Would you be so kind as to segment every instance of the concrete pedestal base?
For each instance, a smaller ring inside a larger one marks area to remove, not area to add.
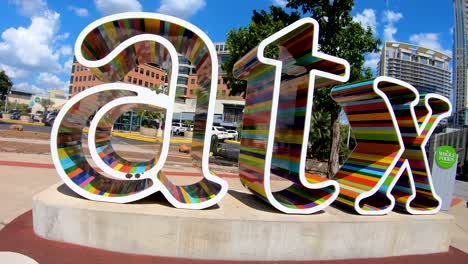
[[[176,209],[167,204],[160,195],[155,195],[137,203],[127,204],[115,204],[94,202],[83,199],[74,194],[65,185],[55,185],[33,197],[33,220],[35,233],[44,238],[109,250],[128,253],[203,259],[256,260],[304,260],[360,258],[435,253],[448,251],[450,240],[450,225],[453,220],[452,216],[442,213],[430,216],[416,216],[394,213],[384,216],[361,216],[351,214],[329,207],[322,213],[311,215],[286,215],[278,212],[251,195],[243,191],[231,191],[216,207],[200,211]]]

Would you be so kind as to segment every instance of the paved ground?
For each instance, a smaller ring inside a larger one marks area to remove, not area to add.
[[[461,181],[457,181],[454,190],[454,196],[460,197],[461,198],[466,201],[468,201],[468,182]]]
[[[54,263],[59,256],[62,260],[61,263],[82,263],[83,254],[94,263],[122,263],[126,262],[143,263],[186,263],[187,260],[128,255],[81,247],[41,239],[33,234],[30,210],[32,206],[31,202],[34,195],[53,184],[60,181],[56,174],[49,154],[32,154],[8,152],[0,152],[0,251],[16,251],[33,257],[41,263]],[[465,204],[468,199],[468,183],[462,182],[457,182],[455,188],[455,195],[464,200],[457,199],[457,204],[449,210],[454,215],[456,220],[453,229],[452,245],[468,253],[468,210]],[[303,263],[443,263],[468,263],[467,255],[453,247],[449,253],[423,256],[417,256],[397,258],[322,262],[300,262]],[[170,175],[184,176],[188,173],[194,176],[194,170],[189,167],[185,161],[188,155],[173,151],[169,159],[167,169]],[[148,143],[136,145],[132,145],[128,138],[117,142],[116,147],[135,154],[148,152]],[[31,141],[20,139],[2,139],[0,145],[8,143],[39,145],[48,145],[48,140],[38,139]],[[238,168],[227,168],[222,166],[212,165],[211,169],[224,177],[236,178]],[[218,262],[196,261],[190,261],[190,263],[220,263]],[[55,259],[50,259],[51,256],[56,257]],[[23,215],[15,220],[19,215]],[[13,243],[4,242],[9,241]]]
[[[51,131],[51,127],[42,126],[30,125],[22,124],[23,128],[27,131],[40,132],[49,132]],[[5,129],[9,129],[12,124],[13,123],[5,122],[0,119],[0,129],[5,130]]]

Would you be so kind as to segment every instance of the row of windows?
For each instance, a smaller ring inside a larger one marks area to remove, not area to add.
[[[445,63],[437,60],[430,59],[426,57],[414,55],[410,54],[411,53],[402,52],[401,54],[401,58],[404,60],[408,61],[417,62],[423,64],[434,66],[443,69],[445,69],[444,64]],[[400,58],[400,53],[398,52],[396,57],[399,58]],[[387,59],[389,56],[388,51],[387,53]]]
[[[96,76],[92,75],[87,75],[89,76],[75,76],[74,78],[74,82],[89,81],[94,80],[92,81],[96,80]],[[73,79],[70,80],[73,82]]]
[[[145,74],[147,76],[151,76],[151,78],[154,78],[159,79],[160,77],[159,73],[156,73],[152,71],[146,70],[146,71],[142,68],[136,67],[135,66],[134,71],[141,74]],[[167,79],[165,75],[161,75],[161,80],[166,81],[167,81]]]
[[[76,69],[77,73],[79,71],[87,71],[88,69],[88,68],[83,66],[79,64],[78,65],[77,63],[76,68],[75,68],[75,64],[73,67],[72,72],[75,72],[75,69]]]
[[[84,86],[82,87],[73,87],[73,92],[76,93],[83,91],[91,86]]]
[[[134,77],[133,79],[131,76],[128,76],[127,78],[127,82],[129,83],[138,84],[138,85],[147,87],[148,88],[157,88],[158,86],[158,84],[154,84],[150,82],[146,81],[145,81],[143,86],[143,80]]]

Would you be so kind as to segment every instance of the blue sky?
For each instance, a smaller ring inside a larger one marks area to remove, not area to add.
[[[2,17],[0,25],[0,70],[4,70],[13,80],[15,89],[44,93],[48,89],[62,89],[68,92],[68,82],[70,74],[74,42],[82,29],[91,22],[106,15],[127,11],[159,12],[176,16],[186,19],[205,31],[214,42],[224,41],[227,33],[230,29],[248,25],[253,10],[266,9],[271,5],[283,6],[288,2],[284,0],[238,0],[234,1],[216,0],[75,0],[68,1],[49,0],[5,0],[0,2],[0,16]],[[375,29],[375,34],[384,41],[400,41],[429,47],[451,55],[453,36],[453,0],[357,0],[352,15],[364,25]],[[368,54],[366,64],[371,67],[375,67],[378,61],[379,54]]]

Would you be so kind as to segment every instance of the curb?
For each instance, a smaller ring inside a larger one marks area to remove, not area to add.
[[[225,140],[226,143],[236,144],[240,145],[240,141],[232,140]]]
[[[153,143],[161,143],[163,142],[162,138],[150,137],[144,136],[137,134],[127,132],[113,131],[111,132],[112,136],[115,136],[133,140],[148,142]],[[173,143],[184,143],[191,144],[193,140],[189,139],[171,139],[170,142]],[[88,128],[84,128],[83,131],[84,133],[88,133]]]
[[[3,119],[4,118],[0,119],[1,121],[5,123],[18,124],[26,125],[37,126],[44,126],[44,124],[42,123],[33,123],[19,120]]]

